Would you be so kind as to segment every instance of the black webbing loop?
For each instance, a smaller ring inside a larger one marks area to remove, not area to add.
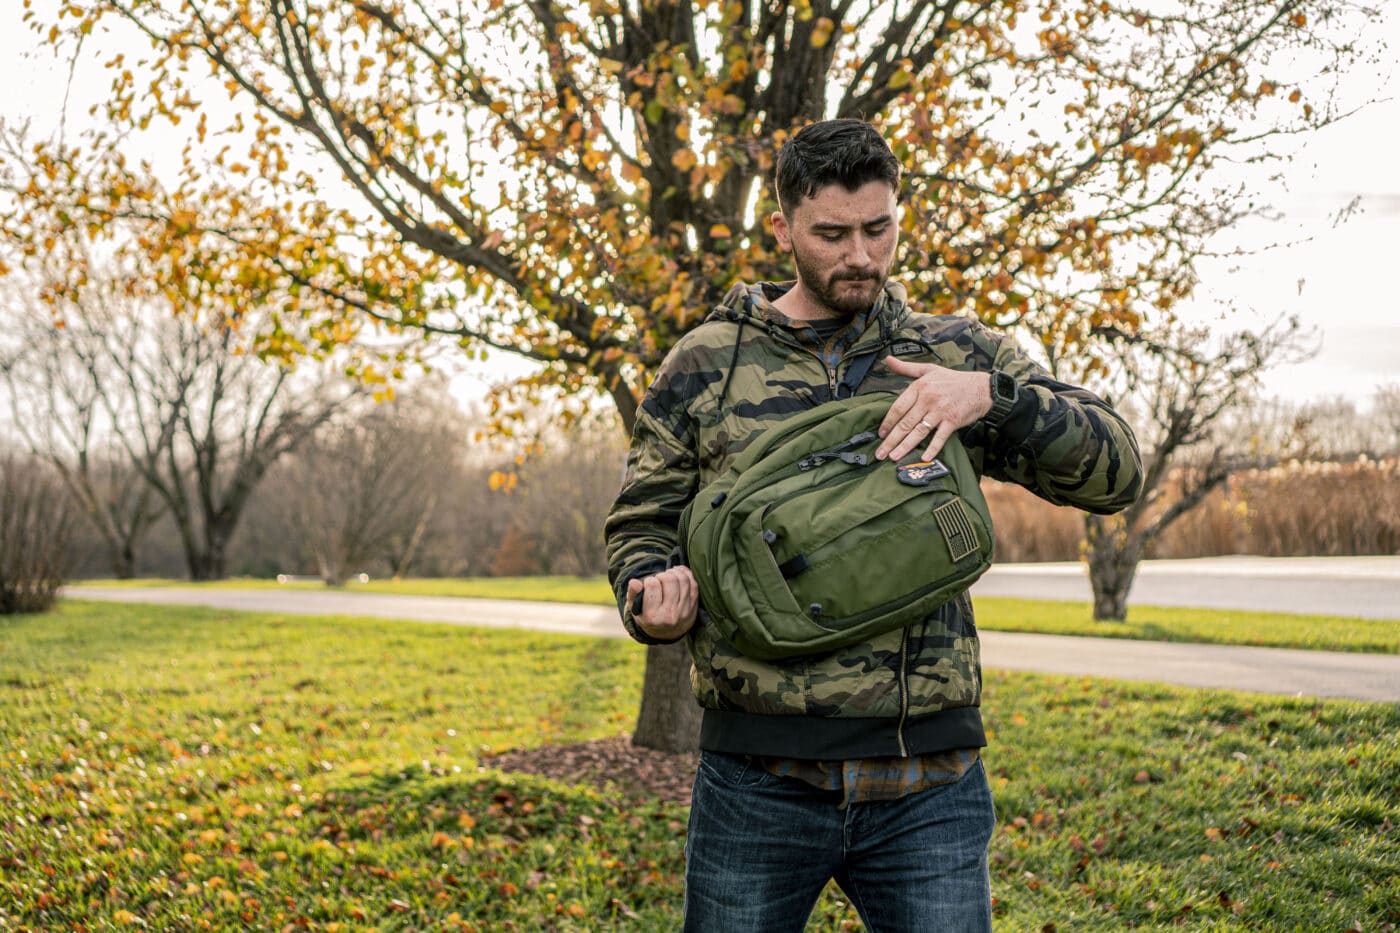
[[[875,362],[880,356],[884,346],[883,341],[879,346],[853,359],[848,366],[844,376],[835,388],[835,396],[837,400],[853,397],[856,393],[861,383],[873,367]]]
[[[780,572],[785,579],[790,579],[809,569],[810,563],[804,554],[798,554],[779,565],[778,568]]]

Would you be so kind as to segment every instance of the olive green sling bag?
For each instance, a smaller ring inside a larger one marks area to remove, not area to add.
[[[696,577],[706,620],[745,655],[762,660],[829,652],[917,622],[971,585],[991,564],[993,545],[991,517],[969,458],[955,434],[932,461],[920,461],[916,452],[898,463],[874,458],[880,440],[876,431],[896,396],[885,392],[855,395],[854,390],[874,362],[873,354],[852,363],[837,399],[786,419],[756,436],[722,475],[703,488],[682,515],[679,531],[685,560]]]

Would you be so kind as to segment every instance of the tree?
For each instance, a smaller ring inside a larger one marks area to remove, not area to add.
[[[1400,452],[1400,382],[1390,382],[1377,387],[1373,394],[1371,419],[1375,422],[1377,432],[1383,439],[1381,443],[1381,452],[1392,453]]]
[[[102,396],[105,391],[114,391],[114,376],[105,352],[103,335],[89,326],[93,319],[84,314],[68,315],[63,329],[55,326],[53,310],[19,289],[10,289],[2,314],[4,348],[0,352],[0,373],[5,380],[15,427],[32,452],[52,466],[104,543],[112,573],[120,579],[135,576],[140,542],[164,510],[153,489],[117,442],[109,420],[111,411]],[[98,286],[84,292],[84,300],[100,302],[114,297]]]
[[[1261,374],[1273,366],[1300,361],[1316,351],[1295,319],[1281,320],[1257,332],[1241,331],[1221,339],[1212,352],[1207,329],[1181,329],[1160,340],[1138,339],[1124,353],[1122,369],[1130,398],[1128,410],[1136,413],[1144,467],[1143,494],[1136,503],[1115,516],[1084,515],[1085,554],[1093,597],[1093,619],[1122,621],[1126,618],[1128,596],[1139,564],[1156,538],[1237,472],[1270,464],[1280,452],[1260,447],[1260,438],[1222,429],[1228,417],[1254,403]]]
[[[234,322],[201,318],[190,312],[179,315],[154,295],[140,300],[122,296],[110,283],[93,279],[76,290],[71,305],[58,298],[54,306],[61,316],[51,322],[44,346],[71,359],[85,360],[83,376],[92,383],[83,404],[100,406],[104,424],[132,468],[169,511],[179,531],[191,580],[217,579],[225,575],[226,548],[248,498],[270,465],[306,438],[357,391],[343,381],[324,377],[313,364],[296,371],[290,363],[267,365],[246,350],[248,339]],[[256,312],[246,312],[245,322],[256,320]]]
[[[551,431],[551,440],[537,442],[538,449],[528,457],[518,471],[519,482],[512,490],[507,507],[516,522],[542,545],[536,548],[542,573],[550,574],[593,575],[606,573],[606,557],[600,545],[605,518],[618,491],[626,449],[614,422],[591,418],[573,425],[569,431]]]
[[[167,505],[179,528],[192,580],[213,580],[226,576],[227,547],[251,494],[273,462],[295,449],[330,419],[354,392],[344,382],[305,370],[299,373],[289,364],[269,366],[246,351],[245,339],[235,327],[220,322],[212,327],[163,311],[159,322],[166,338],[161,341],[159,361],[152,367],[138,346],[129,344],[118,365],[135,394],[148,397],[155,410],[175,417],[175,441],[163,449],[144,427],[122,435],[123,442],[137,459],[144,475]]]
[[[326,585],[339,585],[362,564],[374,558],[386,558],[396,578],[406,571],[459,458],[466,432],[464,419],[451,403],[434,399],[432,385],[357,412],[353,416],[325,426],[289,460],[296,500],[291,505],[302,537]]]
[[[1252,209],[1248,197],[1211,178],[1216,165],[1266,154],[1269,139],[1334,117],[1331,99],[1275,71],[1278,55],[1309,52],[1334,75],[1359,53],[1345,32],[1365,18],[1333,0],[1216,0],[1162,13],[1120,0],[947,0],[943,2],[591,0],[575,3],[493,0],[75,0],[50,19],[30,15],[55,44],[74,49],[131,26],[154,51],[140,62],[114,56],[112,88],[99,113],[116,128],[81,147],[52,145],[22,150],[35,169],[11,223],[21,228],[46,211],[96,225],[128,212],[166,221],[149,245],[175,291],[209,291],[233,303],[292,285],[286,316],[313,302],[328,331],[367,319],[452,337],[471,355],[499,348],[540,362],[532,387],[605,392],[629,430],[649,371],[734,279],[788,276],[766,233],[774,149],[797,125],[826,115],[876,118],[910,170],[902,261],[912,298],[928,310],[973,313],[996,325],[1031,327],[1055,363],[1072,356],[1083,371],[1102,364],[1090,338],[1105,328],[1129,333],[1191,291],[1193,262],[1207,236]],[[182,178],[167,187],[114,153],[127,129],[188,117],[196,124]],[[209,70],[234,99],[235,117],[211,127],[197,89]],[[680,689],[689,662],[678,649],[649,649],[648,665],[667,665],[666,689]],[[187,260],[213,235],[233,245],[195,263]],[[334,202],[306,192],[342,181],[351,198]],[[274,335],[269,344],[290,353],[299,347]]]

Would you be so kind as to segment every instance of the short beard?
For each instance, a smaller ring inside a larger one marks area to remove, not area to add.
[[[793,246],[793,254],[799,280],[807,293],[835,319],[849,319],[870,309],[877,300],[887,279],[887,273],[873,272],[857,280],[876,284],[868,298],[855,294],[838,292],[837,287],[841,282],[856,280],[853,276],[828,277],[824,271],[807,262],[802,254]]]

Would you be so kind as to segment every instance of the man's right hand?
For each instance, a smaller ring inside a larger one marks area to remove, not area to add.
[[[698,608],[698,584],[688,567],[676,566],[660,573],[640,579],[634,578],[628,582],[627,602],[634,607],[637,594],[643,594],[641,611],[632,613],[637,626],[651,637],[665,641],[677,640],[695,625]]]

